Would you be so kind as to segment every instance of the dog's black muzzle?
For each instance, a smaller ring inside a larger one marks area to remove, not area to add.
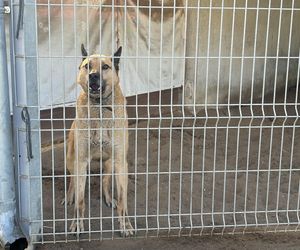
[[[98,73],[93,73],[89,74],[89,89],[90,93],[94,94],[98,94],[101,91],[103,93],[105,89],[105,83],[101,78],[99,73],[97,72]]]

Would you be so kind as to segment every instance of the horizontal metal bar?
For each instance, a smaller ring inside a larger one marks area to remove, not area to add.
[[[272,60],[277,59],[290,59],[299,60],[299,56],[292,56],[294,55],[288,56],[229,56],[225,55],[215,56],[166,56],[144,56],[138,55],[140,56],[122,56],[122,60],[131,59],[150,59],[148,60],[155,59],[173,59],[171,60],[178,59],[268,59]],[[63,55],[62,56],[56,55],[46,56],[48,55],[39,55],[38,58],[47,59],[51,60],[52,59],[82,59],[82,57],[81,56],[77,56]],[[17,55],[14,57],[19,58],[37,58],[37,56],[25,55]],[[101,58],[110,58],[110,56],[106,56],[102,55],[98,57]]]
[[[252,7],[246,6],[248,7],[232,6],[233,7],[225,6],[177,6],[175,7],[176,9],[191,10],[199,10],[197,9],[204,10],[256,10],[269,11],[267,10],[278,11],[299,11],[300,9],[300,8],[294,7],[295,8],[289,7],[281,7],[283,8],[277,7]],[[58,7],[56,6],[62,7],[60,6],[69,7],[87,7],[96,8],[101,6],[102,10],[104,8],[121,8],[136,9],[136,5],[132,5],[108,4],[97,4],[87,3],[89,4],[75,3],[76,4],[68,3],[59,4],[53,3],[37,3],[36,6],[42,6],[53,7],[51,6]],[[150,5],[152,6],[146,5],[142,5],[140,4],[138,8],[141,9],[173,9],[175,8],[173,6],[160,5]],[[19,4],[14,2],[13,6],[18,6]],[[30,3],[26,3],[26,5],[33,5]]]

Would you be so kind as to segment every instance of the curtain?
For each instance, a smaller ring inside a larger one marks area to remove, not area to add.
[[[61,0],[39,0],[37,4],[38,50],[38,72],[41,101],[42,106],[56,105],[75,102],[79,89],[76,83],[76,77],[81,59],[80,44],[84,44],[90,54],[94,53],[106,55],[111,55],[119,46],[123,46],[120,71],[121,86],[125,96],[129,96],[181,86],[184,82],[184,75],[185,63],[184,58],[185,48],[184,44],[185,28],[185,10],[183,0],[163,0],[152,0],[149,7],[149,1],[143,0],[95,1],[73,0],[65,0],[61,6]]]

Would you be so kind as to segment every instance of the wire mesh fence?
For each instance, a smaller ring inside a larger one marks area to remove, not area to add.
[[[122,232],[120,225],[120,176],[128,187],[123,198],[127,200],[128,211],[124,218],[129,219],[136,237],[170,236],[280,231],[298,231],[300,194],[299,116],[300,34],[297,24],[300,19],[300,2],[296,0],[285,1],[233,0],[208,1],[166,0],[162,1],[122,0],[105,1],[71,0],[26,0],[23,7],[17,0],[11,3],[12,38],[14,42],[12,57],[14,65],[14,125],[18,172],[19,205],[21,222],[34,242],[51,242],[118,238]],[[79,188],[86,182],[83,194],[85,207],[82,211],[62,200],[68,200],[68,186],[73,176],[75,183],[75,204],[79,206]],[[99,72],[100,87],[105,82],[106,88],[100,92],[99,101],[95,102],[91,74]],[[74,136],[74,172],[70,172],[68,159],[70,147],[70,131]],[[28,126],[17,116],[24,107],[28,108],[31,126],[29,137]],[[106,207],[105,187],[116,201],[116,206]],[[114,65],[114,52],[122,45],[121,65]],[[83,60],[80,49],[82,43],[86,46],[88,53],[87,59]],[[33,159],[27,157],[29,139],[32,143]],[[22,11],[24,24],[21,28],[17,25]],[[73,233],[71,225],[74,218],[77,226]],[[107,164],[107,160],[111,160],[111,171]],[[84,172],[79,162],[85,162]],[[112,181],[106,185],[109,175]],[[117,101],[126,98],[127,102]],[[18,29],[19,37],[15,38]]]

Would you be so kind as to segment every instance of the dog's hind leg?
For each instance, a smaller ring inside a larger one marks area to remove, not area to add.
[[[109,159],[108,160],[104,162],[104,167],[103,186],[103,190],[104,200],[107,206],[110,207],[116,208],[117,203],[115,199],[112,199],[111,195],[109,190],[113,188],[111,185],[112,167],[112,161],[113,160]]]
[[[74,202],[74,177],[72,177],[74,176],[70,177],[70,181],[68,190],[67,195],[67,205],[72,205]],[[62,202],[63,205],[65,202],[65,198]]]
[[[74,200],[74,165],[75,157],[74,138],[74,123],[73,123],[69,134],[67,152],[67,168],[71,176],[70,178],[69,189],[68,187],[67,197],[66,197],[62,200],[61,204],[65,204],[66,200],[68,205],[69,205],[73,204]]]
[[[62,200],[61,204],[64,205],[66,201],[67,203],[67,205],[72,205],[74,202],[74,192],[75,194],[74,185],[74,176],[71,176],[70,179],[70,181],[67,193],[67,197]],[[72,175],[75,173],[69,173]]]

